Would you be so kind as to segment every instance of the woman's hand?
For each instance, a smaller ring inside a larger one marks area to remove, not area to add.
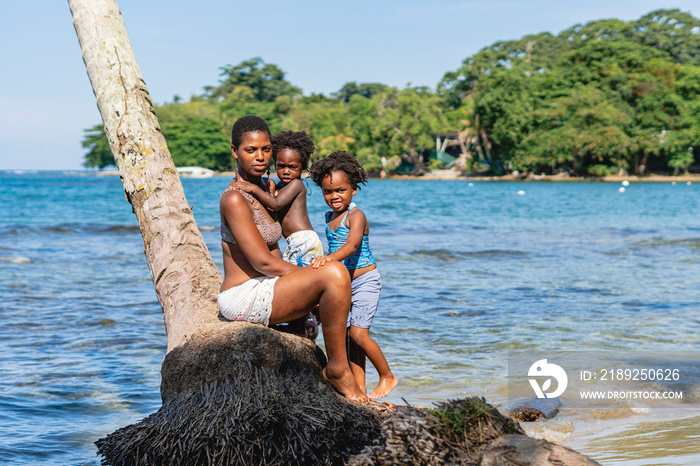
[[[237,177],[231,182],[230,187],[245,192],[249,194],[254,194],[255,189],[256,185],[240,178]]]
[[[312,261],[311,266],[315,269],[316,269],[328,262],[332,261],[333,259],[328,256],[321,256],[316,258]]]

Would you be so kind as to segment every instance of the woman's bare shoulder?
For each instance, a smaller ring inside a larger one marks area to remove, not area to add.
[[[237,209],[244,205],[249,207],[251,203],[248,199],[243,192],[235,189],[227,189],[221,194],[220,199],[220,204],[221,208],[225,208],[226,210],[233,209]]]

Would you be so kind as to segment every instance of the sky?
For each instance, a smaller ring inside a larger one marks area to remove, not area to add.
[[[285,70],[287,79],[308,94],[337,92],[347,81],[376,82],[399,87],[424,85],[434,89],[446,72],[458,69],[464,59],[492,43],[546,31],[556,34],[573,25],[599,19],[617,18],[627,21],[637,19],[650,11],[674,7],[700,18],[699,0],[598,0],[576,1],[548,0],[357,0],[353,2],[260,0],[241,2],[221,0],[118,0],[134,52],[153,100],[160,104],[172,102],[175,94],[186,100],[203,92],[203,86],[219,84],[221,68],[256,56]],[[85,152],[81,145],[84,130],[102,122],[82,59],[67,0],[41,0],[19,1],[3,0],[0,4],[0,164],[0,170],[81,170]]]

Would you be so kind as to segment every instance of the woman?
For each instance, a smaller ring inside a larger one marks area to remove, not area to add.
[[[349,274],[342,263],[332,262],[321,268],[299,267],[283,261],[277,243],[281,237],[281,226],[257,200],[248,194],[236,189],[233,182],[220,197],[221,228],[224,269],[224,278],[218,300],[220,312],[230,320],[242,320],[267,325],[288,322],[305,316],[318,304],[328,362],[323,374],[336,390],[351,400],[360,401],[369,400],[357,384],[350,370],[346,352],[346,323],[351,301],[351,290]],[[268,169],[271,157],[271,133],[266,123],[259,117],[247,116],[237,120],[232,129],[232,154],[237,162],[237,177],[269,190],[262,178]]]

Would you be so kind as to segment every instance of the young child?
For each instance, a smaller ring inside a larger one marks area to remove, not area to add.
[[[379,373],[379,383],[369,396],[371,398],[381,398],[387,396],[396,385],[398,381],[391,371],[380,347],[369,335],[369,329],[377,308],[381,287],[381,279],[373,256],[370,250],[368,237],[369,231],[367,220],[363,212],[352,203],[353,197],[359,188],[359,184],[367,183],[367,175],[354,156],[342,151],[337,151],[312,165],[310,175],[313,181],[322,188],[325,201],[332,211],[326,213],[326,232],[330,254],[313,259],[312,266],[316,268],[323,266],[326,261],[342,261],[348,269],[352,280],[352,305],[348,320],[349,334],[351,340],[350,365],[360,389],[366,392],[365,373],[365,354]]]
[[[233,186],[256,197],[266,208],[278,212],[283,234],[287,242],[287,246],[283,254],[283,260],[302,267],[311,265],[313,259],[323,254],[323,246],[308,217],[306,197],[307,193],[306,187],[301,178],[302,173],[307,169],[310,156],[315,150],[314,143],[305,132],[282,131],[272,138],[272,154],[278,176],[280,180],[273,195],[264,191],[261,187],[239,179]],[[314,340],[317,332],[315,315],[311,314],[306,323],[307,336],[312,331]],[[303,328],[303,322],[294,322],[290,328]]]
[[[284,260],[302,267],[310,265],[313,259],[322,255],[323,247],[319,237],[313,229],[308,216],[306,198],[307,192],[306,187],[301,179],[301,175],[307,168],[311,153],[315,150],[314,143],[305,132],[282,131],[272,138],[272,154],[279,179],[274,196],[266,192],[258,186],[239,179],[235,187],[255,196],[266,208],[278,212],[283,233],[287,242],[287,247],[283,255]]]

